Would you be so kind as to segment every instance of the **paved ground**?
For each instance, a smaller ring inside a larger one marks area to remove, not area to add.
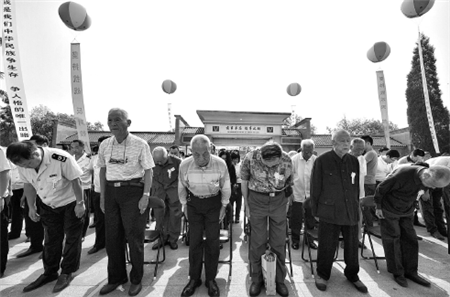
[[[437,240],[429,236],[424,228],[417,227],[418,234],[425,238],[420,243],[419,269],[421,274],[432,282],[431,288],[425,288],[409,281],[409,288],[402,288],[394,282],[392,277],[386,270],[385,261],[379,261],[381,273],[377,274],[373,260],[361,260],[360,278],[367,286],[370,294],[362,294],[356,291],[343,275],[344,262],[335,262],[327,292],[322,292],[317,290],[310,272],[309,264],[304,262],[301,258],[301,250],[293,250],[293,277],[287,276],[286,281],[291,296],[409,296],[450,296],[450,257],[447,253],[447,242]],[[69,287],[57,294],[52,293],[55,281],[27,294],[22,293],[22,288],[35,280],[43,271],[42,262],[38,259],[39,253],[19,260],[14,256],[27,248],[29,244],[24,242],[26,236],[10,241],[10,250],[8,263],[4,278],[0,279],[0,296],[31,296],[35,297],[46,296],[98,296],[98,292],[106,282],[106,274],[107,258],[104,250],[92,255],[86,255],[94,242],[95,237],[93,229],[90,229],[83,246],[81,269],[75,273],[75,277]],[[188,248],[180,242],[178,251],[167,249],[167,260],[160,266],[157,278],[153,280],[154,265],[146,265],[142,292],[137,296],[180,296],[182,290],[188,280]],[[250,283],[248,274],[247,251],[247,243],[243,241],[242,224],[233,226],[234,230],[232,277],[228,280],[228,265],[220,265],[217,280],[222,296],[247,296]],[[112,292],[107,296],[128,296],[129,282],[116,291]],[[151,251],[151,243],[146,246],[146,261],[155,258],[155,251]],[[195,296],[207,296],[207,288],[202,285],[196,292]],[[224,248],[221,252],[221,259],[229,256],[230,247],[226,243]],[[376,240],[375,249],[377,253],[383,254],[380,241]],[[264,291],[260,296],[266,296]]]

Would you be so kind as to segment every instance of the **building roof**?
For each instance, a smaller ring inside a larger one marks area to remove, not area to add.
[[[170,144],[174,143],[175,139],[175,132],[129,132],[143,139],[150,144]],[[111,136],[111,133],[108,131],[88,131],[89,139],[90,143],[97,143],[99,138],[103,136]],[[71,135],[62,141],[61,140],[61,144],[70,144],[74,140],[79,138],[76,132],[75,134]]]
[[[331,134],[317,134],[315,135],[311,135],[311,138],[314,142],[316,147],[332,147]],[[373,147],[382,147],[387,146],[385,138],[382,134],[377,136],[370,136],[373,138],[374,144],[373,142]],[[406,145],[391,137],[390,138],[391,142],[391,146],[392,148],[397,147],[406,147]],[[356,136],[352,136],[352,138],[354,137],[358,137]]]
[[[282,129],[282,136],[302,136],[301,132],[297,129]]]

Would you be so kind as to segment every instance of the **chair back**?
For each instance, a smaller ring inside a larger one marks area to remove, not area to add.
[[[156,196],[150,196],[149,199],[149,207],[154,209],[165,208],[165,204],[163,200]]]

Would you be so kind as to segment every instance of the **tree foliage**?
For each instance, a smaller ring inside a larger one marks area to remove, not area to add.
[[[380,120],[359,118],[350,120],[345,117],[336,124],[336,128],[332,128],[328,127],[326,129],[330,134],[339,129],[343,129],[349,131],[351,135],[384,135],[384,128],[382,123]],[[398,129],[398,126],[392,122],[390,122],[390,131]]]
[[[411,137],[412,146],[428,151],[433,155],[436,153],[433,144],[429,127],[425,104],[421,74],[418,43],[414,49],[410,72],[407,76],[407,87],[406,92],[407,106],[407,114]],[[433,118],[439,146],[441,152],[450,152],[450,139],[449,120],[450,118],[448,109],[444,106],[441,97],[441,92],[437,74],[436,61],[434,54],[435,49],[429,42],[429,38],[421,33],[421,41],[423,57],[430,103]]]
[[[296,114],[294,114],[294,117],[289,117],[284,120],[282,126],[283,129],[293,128],[296,124],[302,121],[303,119],[300,115]],[[316,127],[311,123],[310,122],[311,134],[315,134],[317,130],[317,127]]]

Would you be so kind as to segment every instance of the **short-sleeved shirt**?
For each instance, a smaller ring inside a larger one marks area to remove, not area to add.
[[[91,162],[93,169],[93,173],[94,191],[98,193],[102,192],[101,191],[100,180],[100,168],[97,163],[98,159],[98,154],[92,157],[92,161]]]
[[[430,164],[431,165],[440,165],[445,166],[449,168],[450,168],[450,156],[440,156],[438,157],[432,158],[427,160],[426,163]]]
[[[77,160],[76,161],[77,163],[80,167],[83,173],[82,174],[80,178],[82,183],[82,188],[85,189],[89,189],[91,188],[92,180],[92,173],[93,167],[91,162],[91,158],[85,153],[83,153],[83,155]]]
[[[18,167],[12,163],[11,164],[11,189],[14,190],[23,189],[24,187],[24,183],[20,178]]]
[[[179,201],[178,196],[178,182],[179,168],[182,160],[175,156],[171,156],[169,155],[166,163],[162,165],[156,165],[153,170],[152,190],[152,194],[162,199],[166,199],[166,195],[168,197],[170,202],[173,203]]]
[[[317,157],[313,155],[307,160],[304,159],[302,153],[298,153],[292,158],[293,168],[293,186],[294,202],[303,202],[310,197],[310,184],[312,168],[315,161]]]
[[[377,169],[378,159],[377,153],[376,153],[373,149],[367,152],[366,151],[365,157],[367,164],[367,173],[365,177],[365,184],[370,184],[368,185],[376,184],[376,177],[375,179]]]
[[[150,151],[149,145],[142,139],[129,133],[125,140],[120,143],[116,140],[115,136],[110,137],[102,142],[99,149],[99,157],[97,163],[98,167],[106,167],[106,180],[111,181],[125,181],[138,178],[142,178],[144,175],[144,171],[152,168],[155,166],[153,158]]]
[[[360,198],[361,198],[365,197],[364,180],[367,173],[367,164],[364,156],[362,155],[357,157],[360,167],[360,179],[359,177],[360,185]]]
[[[42,161],[38,172],[33,168],[27,168],[19,167],[20,178],[26,183],[31,184],[36,190],[43,203],[53,208],[61,207],[66,205],[75,201],[76,197],[73,189],[71,181],[81,177],[82,171],[72,156],[68,153],[60,149],[43,147],[38,147],[43,151]]]
[[[0,172],[11,170],[11,165],[10,161],[6,158],[6,151],[4,147],[0,147]],[[6,189],[5,193],[0,193],[0,198],[8,196],[9,192],[8,187],[6,187]]]
[[[221,200],[223,205],[228,204],[231,193],[230,177],[226,163],[222,158],[214,155],[210,155],[210,161],[205,167],[199,167],[192,156],[183,160],[180,166],[179,173],[178,193],[181,204],[185,205],[187,202],[188,190],[195,196],[209,196],[221,193]]]
[[[288,154],[283,151],[279,164],[269,167],[263,163],[260,149],[257,149],[246,154],[241,167],[241,179],[244,181],[248,181],[248,188],[253,191],[265,193],[270,193],[280,191],[290,184],[288,184],[292,173],[292,161]]]

